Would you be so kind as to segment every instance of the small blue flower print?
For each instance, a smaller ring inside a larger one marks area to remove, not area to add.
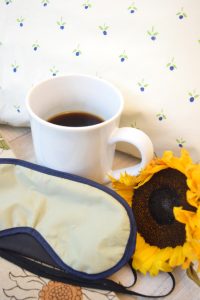
[[[193,102],[199,98],[199,96],[200,95],[196,94],[195,90],[192,92],[190,92],[188,93],[189,97],[189,101],[192,102]]]
[[[125,52],[124,50],[123,53],[119,55],[120,61],[123,62],[128,59],[128,57]]]
[[[5,0],[5,4],[8,5],[11,3],[12,3],[13,0]]]
[[[166,65],[169,69],[171,71],[175,70],[176,68],[177,70],[177,67],[174,62],[174,58],[172,58],[170,62]]]
[[[85,8],[84,9],[88,10],[87,9],[92,7],[92,3],[91,5],[90,1],[86,1],[81,5]]]
[[[156,37],[159,33],[154,30],[154,27],[152,27],[152,29],[148,31],[147,32],[153,42],[154,41],[156,40]]]
[[[11,65],[13,72],[16,73],[19,67],[19,65],[18,65],[15,63]]]
[[[157,117],[159,121],[161,121],[165,119],[166,119],[166,115],[162,112],[164,111],[162,109],[161,112],[157,114],[156,113],[156,117]]]
[[[139,87],[141,92],[144,92],[146,87],[148,87],[148,84],[144,82],[144,79],[142,79],[139,83],[138,81],[138,85]]]
[[[17,113],[20,113],[21,112],[21,108],[20,105],[14,105],[15,110],[16,108]]]
[[[58,71],[54,65],[51,69],[50,67],[50,71],[52,75],[52,76],[56,76],[58,74],[59,70]]]
[[[36,51],[37,51],[40,46],[39,45],[36,41],[32,46],[33,50]]]
[[[41,3],[44,7],[47,7],[48,3],[49,5],[49,0],[42,0]]]
[[[66,22],[64,22],[62,18],[61,16],[60,21],[57,21],[57,24],[61,30],[64,30]]]
[[[176,14],[179,18],[181,20],[184,18],[188,17],[187,16],[182,7],[181,10],[182,11],[180,11]]]
[[[137,9],[134,3],[134,2],[128,7],[128,11],[132,14],[134,14]]]
[[[178,143],[178,147],[182,148],[186,142],[186,141],[181,138],[177,139],[176,138],[177,145]]]
[[[23,27],[24,25],[24,20],[26,20],[22,17],[18,18],[17,17],[17,21],[20,27]]]
[[[107,26],[104,24],[103,26],[99,26],[99,29],[102,31],[103,35],[107,35],[109,26]]]
[[[80,50],[80,46],[78,45],[73,51],[73,52],[75,55],[76,56],[80,56],[82,52]]]

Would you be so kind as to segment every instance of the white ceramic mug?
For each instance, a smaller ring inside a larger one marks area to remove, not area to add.
[[[128,173],[135,175],[153,158],[153,148],[152,143],[148,136],[143,132],[134,128],[118,128],[121,114],[123,109],[123,98],[121,94],[113,85],[106,81],[95,77],[76,74],[56,77],[43,81],[32,88],[28,95],[26,104],[30,117],[33,141],[37,162],[42,165],[59,170],[89,178],[102,183],[108,181],[108,173],[118,178],[120,174],[124,169],[112,171],[112,167],[116,143],[120,141],[126,142],[134,145],[139,151],[141,155],[141,160],[140,164],[126,169]],[[52,124],[46,120],[53,115],[66,111],[79,111],[91,113],[101,117],[104,121],[96,125],[81,127],[69,127]]]

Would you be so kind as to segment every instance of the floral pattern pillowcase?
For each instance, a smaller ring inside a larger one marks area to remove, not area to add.
[[[23,299],[40,300],[48,300],[52,299],[57,300],[118,300],[120,299],[112,292],[106,291],[94,290],[57,282],[51,281],[35,275],[27,271],[17,267],[11,264],[0,258],[0,276],[1,280],[0,285],[0,300],[8,300],[12,299],[19,300]]]
[[[125,100],[125,106],[120,126],[129,126],[136,127],[146,132],[152,140],[154,145],[156,154],[160,156],[165,149],[173,150],[177,155],[182,147],[187,148],[195,161],[199,160],[200,152],[198,140],[200,133],[199,119],[200,115],[200,20],[199,16],[200,6],[200,0],[171,0],[167,1],[151,0],[142,0],[138,1],[126,0],[111,1],[101,0],[76,0],[72,1],[56,0],[30,0],[26,1],[8,0],[0,0],[0,66],[0,122],[20,126],[28,125],[28,118],[24,103],[28,90],[41,80],[69,73],[88,73],[109,80],[121,90]],[[123,150],[129,150],[123,146]]]

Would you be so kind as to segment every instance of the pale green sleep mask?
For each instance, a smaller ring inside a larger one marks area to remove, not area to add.
[[[57,171],[15,159],[0,159],[0,247],[9,249],[30,258],[36,259],[77,275],[87,278],[99,278],[111,275],[125,264],[131,257],[135,248],[136,227],[134,218],[131,209],[120,196],[113,191],[97,183],[78,176]]]

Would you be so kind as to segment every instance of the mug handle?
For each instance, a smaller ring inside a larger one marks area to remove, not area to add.
[[[149,162],[153,157],[154,154],[153,145],[149,137],[142,131],[138,129],[134,128],[126,127],[122,127],[124,128],[120,128],[116,129],[109,140],[109,145],[115,144],[118,142],[125,142],[134,145],[139,151],[141,155],[141,161],[140,163],[135,165],[135,166],[125,168],[114,170],[111,171],[111,174],[114,178],[119,179],[121,173],[127,172],[128,174],[133,175],[138,175],[141,169],[143,169]]]

